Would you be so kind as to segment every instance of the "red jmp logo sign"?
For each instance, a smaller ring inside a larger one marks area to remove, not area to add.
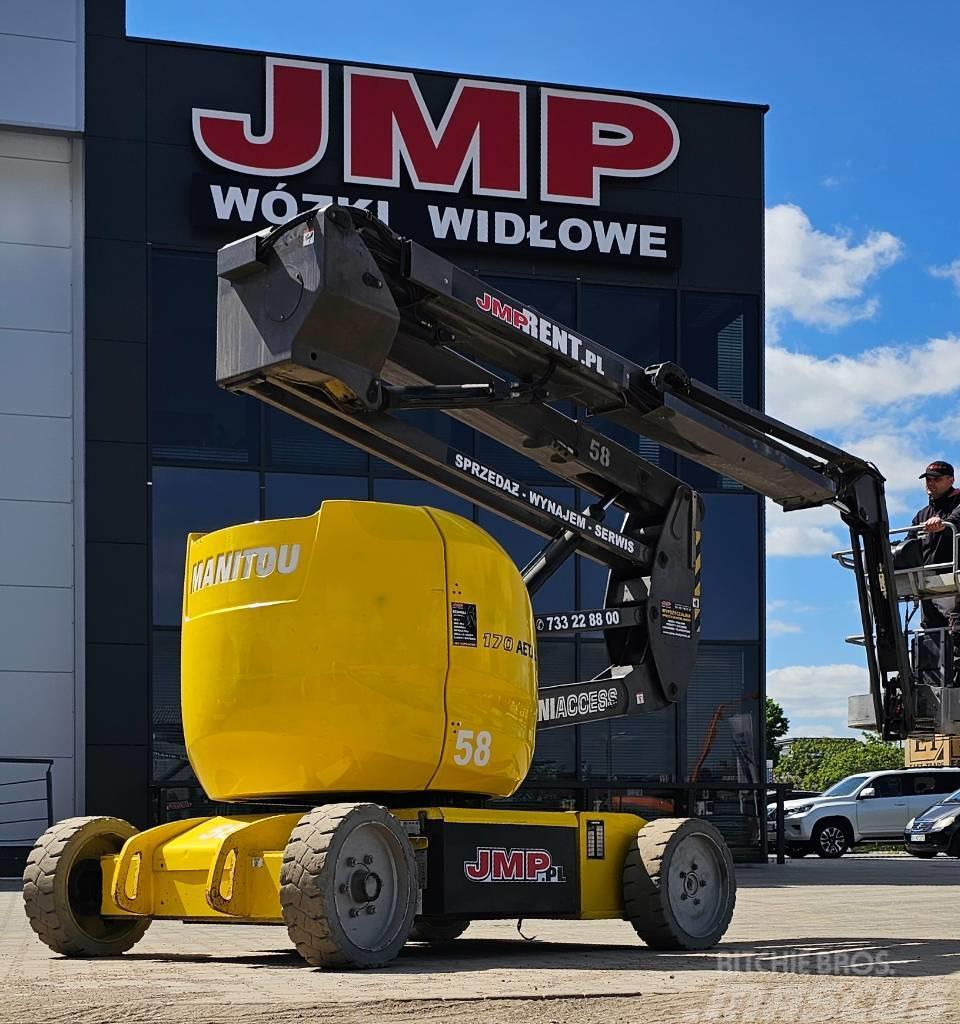
[[[350,67],[343,68],[343,108],[335,115],[330,106],[330,67],[325,63],[267,57],[263,132],[254,132],[251,113],[194,108],[192,134],[207,159],[232,170],[258,176],[289,177],[311,170],[326,156],[331,116],[343,117],[342,181],[348,184],[399,188],[402,162],[415,189],[437,192],[459,192],[468,174],[473,195],[522,199],[528,198],[527,85],[458,79],[439,121],[430,114],[415,76],[407,71]],[[600,184],[605,177],[646,177],[660,173],[675,161],[680,144],[677,127],[665,110],[638,98],[540,87],[540,200],[551,202],[599,206]]]
[[[475,882],[505,882],[509,881],[543,883],[565,881],[562,865],[554,864],[551,852],[541,849],[514,849],[479,847],[476,852],[476,859],[464,863],[464,871],[467,878]]]

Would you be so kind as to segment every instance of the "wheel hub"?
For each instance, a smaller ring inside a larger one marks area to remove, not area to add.
[[[372,871],[365,868],[359,868],[351,874],[349,885],[350,894],[354,902],[358,904],[375,902],[381,894],[383,887],[383,882],[379,875]]]
[[[723,860],[715,844],[706,835],[690,835],[681,840],[675,849],[673,863],[668,872],[669,897],[672,911],[678,924],[691,935],[710,934],[725,905],[727,884]]]
[[[345,838],[337,861],[335,897],[336,910],[348,940],[360,949],[375,950],[391,940],[397,929],[397,916],[400,911],[400,884],[397,869],[398,852],[396,839],[386,827],[374,822],[365,822],[353,828]]]

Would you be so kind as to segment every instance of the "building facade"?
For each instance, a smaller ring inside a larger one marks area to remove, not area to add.
[[[0,473],[2,530],[0,597],[22,617],[0,623],[36,649],[18,668],[0,651],[5,704],[29,689],[33,718],[0,723],[0,751],[72,751],[56,779],[57,813],[114,813],[140,824],[206,810],[185,755],[179,709],[179,620],[186,534],[244,521],[311,514],[326,497],[437,505],[478,521],[522,564],[542,539],[253,400],[220,391],[214,382],[216,249],[225,242],[328,200],[357,203],[543,313],[642,364],[676,360],[693,375],[752,406],[762,407],[763,107],[372,67],[316,57],[283,57],[126,37],[122,1],[91,4],[76,45],[85,59],[85,102],[58,161],[36,149],[30,158],[60,167],[57,179],[74,199],[71,232],[44,243],[2,238],[0,246],[46,245],[71,267],[61,287],[39,269],[52,294],[38,304],[50,322],[0,324],[51,379],[38,339],[77,361],[72,407],[62,378],[56,395],[0,384],[0,419],[32,417],[3,438],[17,470]],[[533,768],[515,803],[669,809],[677,784],[699,783],[691,810],[713,815],[739,849],[760,854],[763,796],[722,788],[763,781],[763,505],[759,497],[640,438],[616,436],[699,490],[705,499],[702,651],[686,699],[668,712],[551,731],[540,736]],[[583,506],[590,500],[521,457],[438,413],[421,421],[482,461],[549,490],[563,504]],[[589,678],[607,666],[602,637],[541,642],[541,679],[547,683]],[[540,610],[601,605],[605,572],[584,558],[570,561],[535,598]],[[42,502],[61,545],[73,537],[71,560],[40,538],[51,565],[72,568],[39,580],[24,545],[7,543],[25,518],[38,531],[43,518],[24,502]],[[74,457],[46,487],[35,472],[47,419],[75,442]],[[28,603],[43,586],[51,590],[48,631],[40,635]],[[13,174],[0,171],[0,204]],[[0,147],[16,145],[17,133],[4,130]],[[71,283],[79,311],[63,304]]]

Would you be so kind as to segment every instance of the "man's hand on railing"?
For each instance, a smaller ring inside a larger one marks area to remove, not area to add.
[[[938,516],[933,516],[922,523],[924,532],[929,533],[938,533],[943,531],[945,527],[942,519]]]

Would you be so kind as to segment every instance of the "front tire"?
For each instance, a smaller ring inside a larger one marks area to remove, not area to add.
[[[642,940],[651,948],[667,950],[698,950],[711,948],[722,938],[731,920],[736,900],[736,883],[732,856],[722,837],[715,827],[700,819],[664,819],[648,822],[639,832],[627,855],[623,871],[624,914]]]
[[[48,829],[38,840],[28,857],[23,877],[23,895],[26,913],[34,932],[53,952],[72,957],[108,957],[121,955],[139,941],[149,926],[151,919],[141,917],[105,918],[100,913],[103,883],[100,857],[119,853],[124,842],[139,831],[127,822],[113,817],[77,817],[62,821]]]
[[[814,851],[819,857],[826,859],[837,859],[843,856],[852,844],[851,830],[848,824],[841,819],[827,819],[820,822],[814,827],[811,840],[811,844]]]
[[[283,920],[298,951],[311,965],[325,967],[372,967],[384,965],[394,959],[408,939],[416,910],[417,876],[413,847],[401,825],[384,807],[371,803],[322,805],[302,817],[292,833],[285,850],[280,875],[280,900]]]

